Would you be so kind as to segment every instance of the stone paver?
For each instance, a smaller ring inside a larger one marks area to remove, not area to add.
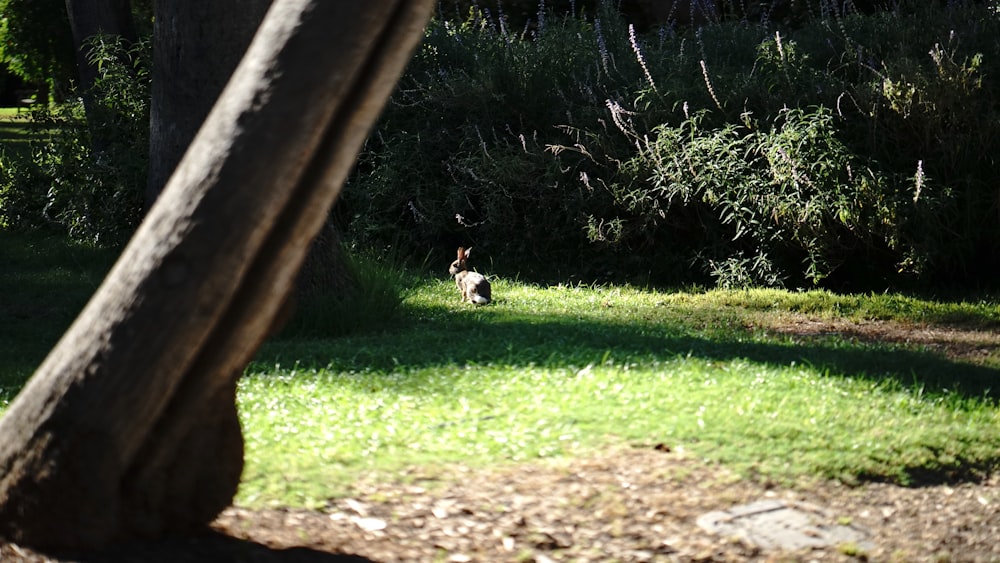
[[[819,507],[804,503],[795,503],[777,500],[764,500],[737,506],[724,511],[713,511],[700,516],[697,521],[698,525],[709,532],[730,537],[739,537],[763,549],[794,550],[845,545],[852,545],[861,550],[872,550],[869,532],[857,526],[836,523],[828,513]]]

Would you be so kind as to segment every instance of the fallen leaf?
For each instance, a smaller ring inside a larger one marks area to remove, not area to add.
[[[351,521],[363,530],[371,532],[372,531],[377,531],[385,529],[387,527],[387,523],[383,520],[376,518],[352,517]]]

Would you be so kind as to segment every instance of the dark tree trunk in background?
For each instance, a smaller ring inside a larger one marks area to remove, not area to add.
[[[36,548],[89,548],[141,536],[158,536],[204,527],[233,500],[242,464],[242,442],[233,396],[237,378],[270,331],[314,236],[319,232],[359,150],[420,38],[434,0],[370,0],[362,3],[321,0],[276,0],[249,51],[153,208],[96,294],[0,420],[0,537]]]
[[[222,0],[200,1],[154,0],[153,60],[150,115],[150,167],[145,199],[148,207],[154,202],[210,111],[245,52],[271,4],[271,0]]]
[[[150,147],[149,172],[145,198],[147,207],[152,205],[197,132],[246,50],[273,0],[216,0],[209,2],[194,2],[170,0],[155,0],[152,90],[150,113]],[[314,243],[298,282],[294,301],[302,302],[315,293],[349,290],[355,288],[355,281],[346,269],[339,234],[328,224]]]
[[[127,41],[132,42],[136,41],[136,32],[131,10],[131,0],[66,0],[66,7],[72,31],[82,89],[87,90],[92,86],[98,70],[88,62],[89,54],[85,48],[86,40],[99,34],[121,37]]]
[[[71,27],[76,54],[77,66],[80,81],[79,88],[83,97],[85,109],[89,120],[94,114],[94,103],[90,91],[98,75],[98,69],[90,63],[90,52],[86,44],[87,40],[97,35],[117,36],[130,43],[136,42],[136,32],[131,10],[130,0],[66,0],[65,4]],[[99,143],[99,136],[95,135],[95,143]]]

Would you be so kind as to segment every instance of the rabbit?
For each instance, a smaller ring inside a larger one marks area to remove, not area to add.
[[[468,271],[466,262],[471,252],[471,246],[467,249],[459,246],[456,260],[450,265],[449,272],[455,279],[456,284],[462,295],[462,302],[468,301],[474,304],[488,304],[491,300],[491,287],[489,282],[483,275],[476,272]]]

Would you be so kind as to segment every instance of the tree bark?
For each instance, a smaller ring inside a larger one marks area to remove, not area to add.
[[[194,2],[171,0],[156,0],[154,4],[153,57],[150,115],[149,175],[145,193],[146,207],[150,208],[158,196],[239,63],[271,4],[271,0],[257,0]]]
[[[242,462],[242,444],[234,400],[235,382],[267,334],[293,284],[311,239],[319,230],[363,142],[417,42],[434,0],[374,0],[362,3],[321,0],[276,0],[242,63],[153,208],[96,294],[0,420],[0,536],[26,545],[53,548],[95,548],[120,539],[180,532],[205,526],[233,499]]]

